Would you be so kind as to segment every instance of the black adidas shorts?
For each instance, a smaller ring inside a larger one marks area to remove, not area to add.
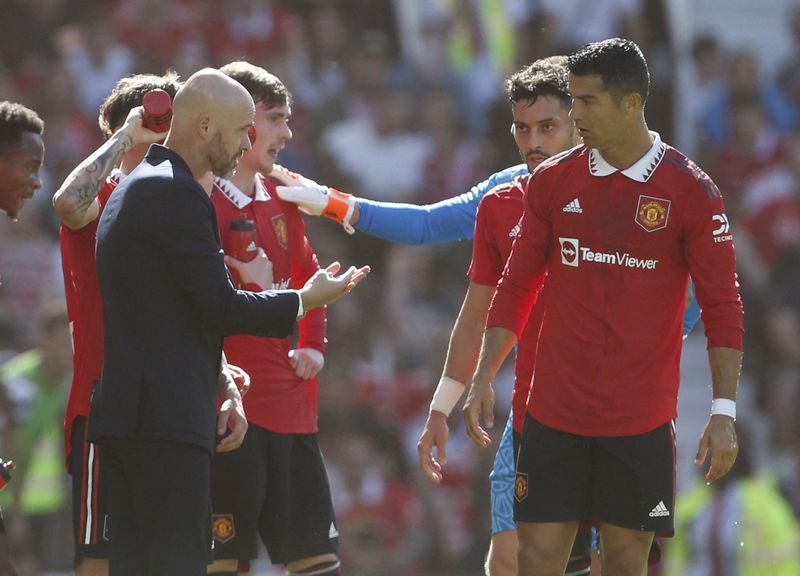
[[[338,534],[328,480],[316,434],[281,434],[250,424],[244,442],[238,450],[214,455],[212,463],[212,509],[216,559],[236,559],[244,561],[257,557],[257,535],[261,537],[274,564],[283,564],[317,555],[338,552]]]
[[[87,417],[78,417],[74,419],[70,435],[71,451],[69,463],[72,479],[73,529],[75,541],[75,567],[84,558],[109,559],[109,512],[107,471],[100,446],[86,440]]]
[[[515,521],[520,522],[565,522],[570,521],[591,522],[598,526],[607,523],[626,528],[655,532],[661,536],[670,536],[673,532],[675,475],[675,438],[673,422],[669,422],[645,434],[619,437],[584,437],[556,430],[543,425],[527,414],[522,435],[515,490]]]

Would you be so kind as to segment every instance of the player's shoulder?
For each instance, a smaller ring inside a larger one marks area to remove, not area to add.
[[[269,199],[277,202],[283,212],[288,215],[300,215],[299,206],[295,203],[286,201],[280,198],[276,190],[277,186],[285,184],[282,181],[274,176],[267,174],[259,173],[258,177]]]
[[[524,163],[506,168],[493,174],[482,183],[486,186],[487,191],[491,190],[500,185],[506,184],[521,176],[526,175],[529,173],[527,165]]]
[[[546,159],[537,166],[532,173],[532,177],[537,178],[542,175],[553,176],[581,165],[580,163],[576,164],[576,160],[585,159],[585,165],[588,165],[588,157],[590,149],[586,146],[581,144],[552,156]]]
[[[522,198],[526,185],[532,174],[526,171],[524,174],[519,174],[511,180],[497,185],[488,191],[481,200],[481,205],[503,202],[509,200]]]
[[[671,145],[666,145],[666,151],[662,160],[660,168],[664,170],[666,176],[674,180],[690,193],[693,191],[701,191],[712,199],[721,197],[721,193],[719,189],[710,177],[694,162],[679,150]]]

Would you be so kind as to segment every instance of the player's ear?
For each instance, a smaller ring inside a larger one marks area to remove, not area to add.
[[[642,109],[643,103],[642,95],[637,92],[630,92],[623,95],[622,99],[622,103],[625,108],[627,112],[631,112],[638,113]]]
[[[212,119],[210,114],[202,114],[198,119],[198,130],[202,137],[208,137],[211,132]]]
[[[255,144],[257,136],[257,132],[256,127],[253,125],[249,127],[248,132],[248,136],[250,140],[251,146]]]

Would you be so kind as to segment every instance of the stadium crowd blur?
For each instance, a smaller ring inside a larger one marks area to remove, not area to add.
[[[3,457],[40,465],[33,474],[20,467],[4,502],[20,574],[70,572],[71,548],[43,555],[38,541],[69,540],[67,478],[48,475],[46,464],[60,457],[48,440],[59,427],[69,379],[58,366],[42,377],[30,365],[60,354],[53,344],[68,345],[53,323],[66,320],[55,312],[62,295],[57,220],[49,202],[60,181],[100,143],[97,108],[119,78],[132,73],[177,71],[184,79],[199,68],[244,58],[278,75],[293,93],[292,140],[280,156],[279,163],[323,183],[372,199],[427,203],[457,195],[495,171],[520,162],[510,134],[510,108],[501,91],[504,76],[537,57],[566,52],[589,41],[622,34],[640,43],[651,66],[652,90],[647,109],[648,124],[666,140],[690,151],[723,191],[735,238],[747,323],[745,371],[755,395],[752,415],[765,420],[772,457],[768,473],[796,515],[800,510],[800,290],[800,57],[786,62],[774,78],[759,73],[759,57],[699,31],[691,46],[692,86],[684,100],[691,110],[696,138],[688,144],[674,140],[674,58],[661,0],[593,0],[590,10],[571,10],[578,2],[507,0],[224,0],[4,0],[0,28],[0,99],[19,101],[37,110],[46,123],[46,183],[16,223],[0,221],[0,363],[9,362],[0,374],[0,443]],[[488,478],[494,451],[480,451],[467,440],[458,410],[453,416],[444,485],[437,488],[423,479],[416,466],[416,446],[466,283],[469,242],[429,247],[398,247],[359,233],[352,237],[327,220],[307,218],[309,236],[322,261],[372,265],[372,275],[357,293],[330,309],[328,358],[320,379],[320,437],[330,473],[341,536],[341,556],[346,574],[480,575],[489,536]],[[511,377],[507,371],[498,393],[499,423],[509,408]],[[800,46],[800,8],[786,17]]]

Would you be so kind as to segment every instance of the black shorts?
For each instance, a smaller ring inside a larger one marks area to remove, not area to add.
[[[205,576],[208,564],[212,561],[210,490],[210,454],[199,446],[177,442],[134,440],[109,440],[102,443],[108,476],[110,520],[110,575],[115,576]]]
[[[215,455],[212,462],[212,508],[216,558],[246,561],[257,557],[257,535],[261,537],[274,564],[284,564],[317,555],[338,552],[338,533],[328,479],[316,434],[281,434],[250,424],[242,446],[236,450]]]
[[[73,528],[75,547],[75,567],[83,558],[102,559],[109,559],[109,547],[107,474],[101,455],[102,451],[98,445],[86,441],[87,418],[79,417],[74,419],[70,435],[71,449],[69,464],[72,478]]]
[[[672,536],[675,492],[675,438],[673,422],[669,422],[645,434],[619,437],[590,437],[574,435],[545,426],[526,414],[517,469],[515,496],[515,521],[520,522],[558,522],[579,521],[600,526],[604,523],[631,529],[656,532],[660,536]]]

